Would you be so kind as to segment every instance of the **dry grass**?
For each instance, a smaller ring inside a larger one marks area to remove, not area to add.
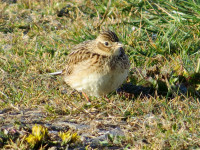
[[[165,1],[127,1],[121,0],[113,1],[109,7],[106,2],[86,0],[78,1],[50,0],[52,1],[24,0],[18,0],[16,4],[9,0],[1,0],[0,5],[0,111],[0,123],[2,127],[0,133],[0,147],[4,149],[27,149],[32,148],[25,139],[31,132],[30,128],[35,124],[42,124],[48,127],[49,131],[54,130],[51,126],[59,126],[59,122],[66,121],[90,126],[83,130],[73,130],[81,136],[85,133],[89,133],[88,137],[93,138],[99,136],[99,129],[108,131],[112,128],[119,128],[124,132],[124,136],[118,137],[110,137],[98,145],[91,145],[82,140],[77,143],[68,143],[63,145],[57,135],[49,134],[49,139],[40,143],[34,148],[47,149],[55,145],[59,150],[67,147],[91,149],[96,147],[98,149],[113,147],[131,149],[200,149],[200,105],[199,101],[200,93],[200,53],[199,49],[200,33],[200,15],[199,11],[200,5],[198,1]],[[131,91],[125,90],[121,96],[115,93],[109,94],[110,103],[102,98],[91,98],[92,102],[88,103],[83,97],[65,85],[61,77],[52,77],[47,74],[62,69],[66,62],[66,57],[71,47],[80,42],[94,38],[98,35],[99,29],[108,29],[116,32],[127,50],[131,63],[131,70],[127,81],[141,87],[143,94],[138,93],[138,87]],[[127,98],[130,93],[135,96]],[[145,86],[152,92],[146,91]],[[28,120],[23,121],[23,117]],[[63,128],[57,130],[62,131]]]

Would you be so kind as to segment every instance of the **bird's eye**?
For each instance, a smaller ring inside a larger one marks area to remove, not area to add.
[[[108,46],[110,44],[107,42],[105,42],[105,46]]]

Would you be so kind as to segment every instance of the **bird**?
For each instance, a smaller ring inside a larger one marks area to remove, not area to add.
[[[79,44],[72,48],[71,53],[67,57],[67,62],[65,68],[59,72],[51,73],[51,75],[56,75],[61,74],[66,84],[67,84],[72,88],[82,93],[89,102],[88,96],[93,96],[98,97],[105,96],[111,92],[117,89],[126,79],[128,75],[130,66],[130,62],[128,57],[125,52],[123,45],[119,40],[118,36],[114,32],[110,30],[106,30],[100,32],[96,39],[85,41]]]

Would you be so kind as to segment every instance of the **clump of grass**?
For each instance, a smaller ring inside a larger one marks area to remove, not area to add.
[[[79,134],[75,133],[77,132],[73,133],[70,131],[66,132],[59,132],[59,136],[62,140],[62,141],[61,145],[64,145],[77,142],[79,141],[80,143],[80,136],[77,135]]]
[[[32,146],[30,147],[35,147],[39,145],[41,145],[41,143],[45,143],[43,142],[47,141],[48,137],[48,129],[40,125],[34,125],[32,128],[32,134],[28,134],[30,135],[26,138],[26,141]]]
[[[76,145],[75,144],[79,142],[80,142],[80,136],[75,132],[70,131],[66,132],[59,132],[58,135],[62,140],[62,142],[60,143],[56,141],[52,141],[52,139],[50,139],[50,137],[48,133],[48,129],[45,127],[41,125],[37,125],[37,124],[32,127],[32,134],[29,134],[26,138],[27,143],[31,146],[30,147],[35,149],[41,147],[49,147],[55,145],[61,145],[59,146],[64,147],[70,144]]]

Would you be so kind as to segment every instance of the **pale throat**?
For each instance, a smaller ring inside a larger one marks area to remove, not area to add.
[[[116,56],[122,55],[121,54],[121,47],[116,47],[118,48],[115,48],[113,55]]]

